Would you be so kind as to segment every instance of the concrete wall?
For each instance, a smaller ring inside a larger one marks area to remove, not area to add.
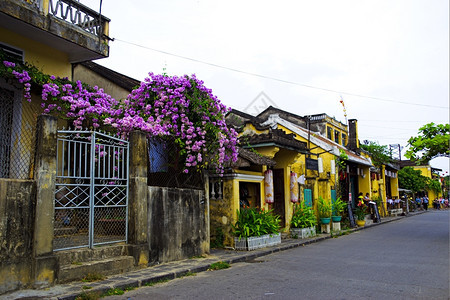
[[[209,204],[202,190],[182,189],[148,186],[148,230],[150,257],[150,263],[159,263],[183,259],[204,254],[209,252],[209,223],[208,208]]]
[[[36,189],[34,181],[24,180],[4,179],[0,179],[0,294],[26,286],[31,281],[32,247],[33,237],[35,196]]]
[[[57,121],[55,117],[41,115],[38,119],[34,180],[0,179],[0,294],[17,289],[32,287],[42,288],[54,284],[58,278],[59,265],[53,250],[54,210],[53,203],[55,187],[56,161],[56,128]],[[147,149],[145,133],[133,131],[130,137],[130,179],[129,202],[129,234],[128,251],[135,259],[135,266],[145,267],[149,264],[183,259],[209,253],[209,199],[203,190],[178,189],[147,186]]]

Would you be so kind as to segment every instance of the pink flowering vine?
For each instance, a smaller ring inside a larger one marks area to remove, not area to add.
[[[186,75],[181,77],[175,76],[158,75],[151,73],[119,106],[115,117],[106,118],[104,122],[116,128],[123,136],[128,134],[131,130],[139,129],[145,132],[150,136],[167,137],[172,138],[177,144],[184,159],[185,173],[192,169],[200,169],[213,166],[218,173],[223,173],[223,164],[228,161],[237,161],[237,134],[232,128],[228,128],[225,122],[225,116],[228,110],[210,90],[204,86],[203,81],[197,79],[194,74],[190,77]]]
[[[71,82],[66,78],[61,79],[53,76],[42,75],[43,79],[39,81],[30,77],[26,69],[11,62],[3,61],[7,71],[24,84],[25,97],[30,103],[31,99],[30,89],[33,82],[43,87],[41,95],[42,101],[41,106],[45,114],[58,114],[73,121],[74,127],[80,129],[85,121],[89,120],[95,129],[103,125],[109,125],[124,138],[133,130],[138,129],[146,132],[149,137],[161,137],[175,142],[180,150],[180,156],[183,160],[185,174],[191,169],[197,170],[214,167],[219,174],[223,173],[224,164],[229,161],[237,161],[237,134],[232,128],[228,128],[225,122],[225,115],[228,110],[204,83],[193,75],[180,77],[176,76],[157,75],[150,73],[148,77],[121,102],[117,101],[102,89],[97,87],[92,88],[84,85],[79,81]]]

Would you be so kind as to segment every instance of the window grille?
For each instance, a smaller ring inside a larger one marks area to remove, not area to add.
[[[34,163],[36,122],[37,118],[37,113],[33,111],[32,105],[27,102],[23,105],[22,91],[13,88],[9,88],[4,84],[0,84],[0,178],[23,179],[30,179],[34,177],[32,172]]]

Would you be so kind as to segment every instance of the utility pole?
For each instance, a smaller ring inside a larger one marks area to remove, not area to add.
[[[398,161],[401,161],[401,150],[404,148],[399,145],[401,144],[390,144],[389,147],[390,154],[392,159],[398,159]]]

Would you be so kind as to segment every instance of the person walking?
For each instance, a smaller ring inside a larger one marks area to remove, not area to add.
[[[423,197],[423,206],[426,212],[428,208],[428,199],[425,195],[425,197]]]

